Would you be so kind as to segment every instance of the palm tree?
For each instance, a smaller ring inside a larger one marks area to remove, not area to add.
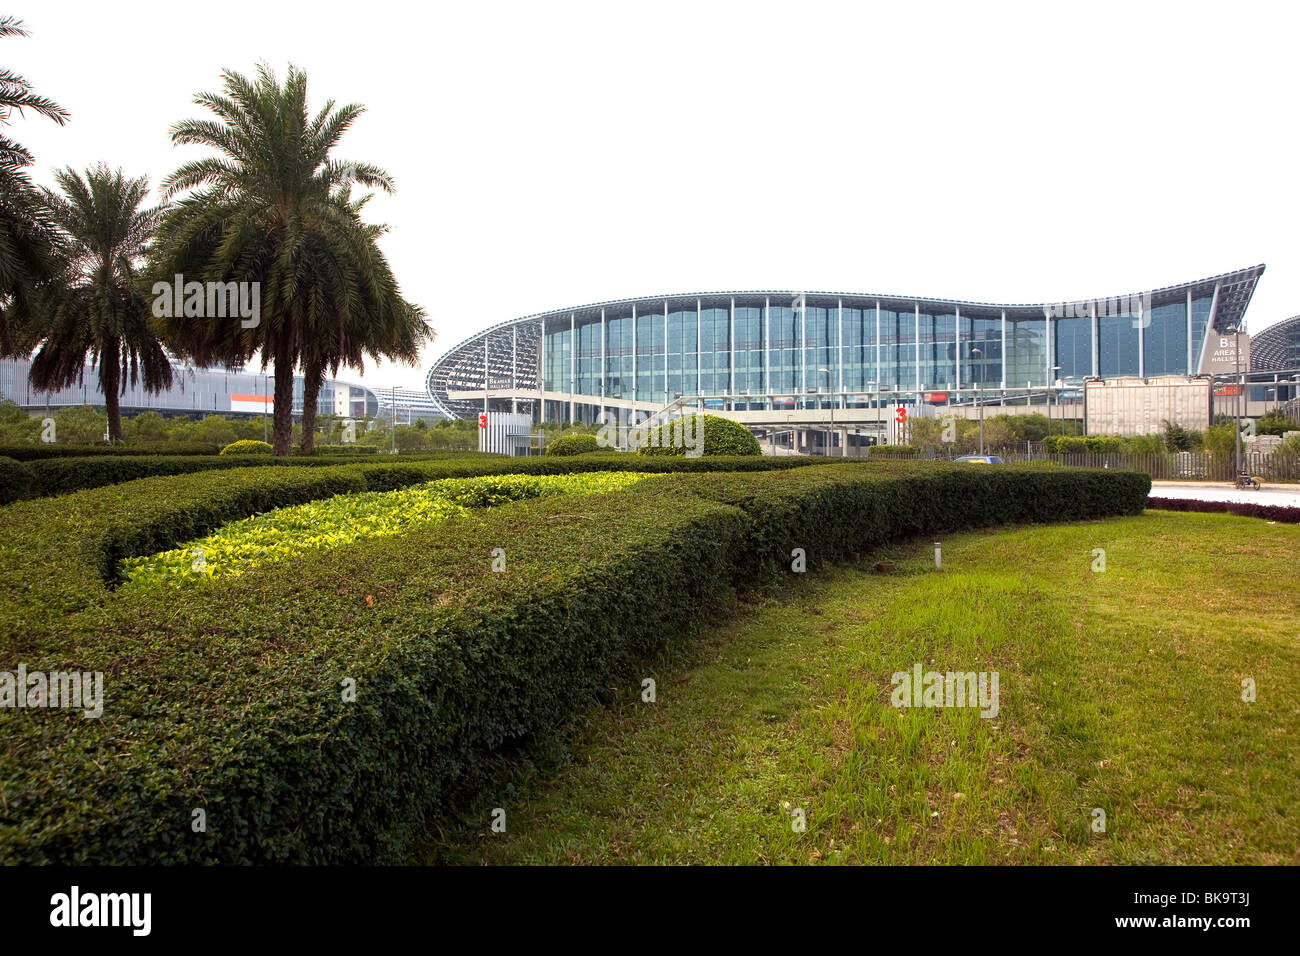
[[[0,66],[0,356],[25,355],[30,351],[31,341],[16,328],[29,318],[33,300],[39,289],[56,278],[60,268],[59,243],[56,231],[27,172],[34,161],[31,152],[8,136],[5,130],[15,113],[23,115],[27,109],[63,125],[68,121],[68,113],[52,101],[34,92],[28,79]],[[0,38],[29,35],[21,21],[11,16],[0,17]]]
[[[314,355],[322,368],[333,361],[331,349],[313,342],[327,328],[360,324],[366,263],[358,258],[358,219],[342,196],[354,185],[393,191],[390,175],[375,166],[332,158],[331,152],[363,109],[357,103],[339,107],[331,99],[312,117],[307,110],[307,77],[291,65],[283,85],[265,64],[252,81],[232,71],[223,72],[224,94],[200,94],[194,102],[216,113],[217,120],[189,120],[172,127],[173,143],[210,146],[220,154],[185,163],[164,182],[164,197],[185,195],[163,222],[154,262],[160,276],[185,275],[186,280],[259,283],[261,307],[259,321],[249,328],[237,321],[167,319],[162,322],[169,341],[199,364],[246,362],[260,352],[262,367],[274,364],[274,453],[282,456],[291,453],[294,367],[303,359]]]
[[[56,391],[83,379],[88,357],[92,367],[98,367],[99,385],[105,399],[110,441],[122,439],[119,397],[128,385],[142,381],[147,391],[158,391],[172,384],[172,364],[150,327],[151,301],[142,292],[138,268],[161,211],[144,206],[149,190],[148,177],[130,178],[101,164],[81,175],[69,167],[54,174],[62,195],[45,189],[42,194],[51,219],[62,235],[66,252],[64,283],[41,297],[35,310],[34,331],[40,344],[32,362],[29,379],[34,388]]]
[[[412,363],[418,359],[420,346],[432,337],[421,308],[403,299],[385,256],[376,242],[387,230],[387,226],[363,223],[360,214],[370,194],[353,201],[347,188],[335,190],[334,199],[353,221],[349,235],[353,248],[352,260],[357,266],[352,280],[353,294],[341,309],[317,311],[312,318],[325,320],[305,337],[302,362],[304,374],[303,425],[300,454],[313,455],[318,397],[326,369],[335,375],[343,364],[363,370],[365,357]]]

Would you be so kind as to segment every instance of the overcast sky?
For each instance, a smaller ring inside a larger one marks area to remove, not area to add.
[[[1251,333],[1300,311],[1297,259],[1296,5],[1279,3],[859,3],[667,2],[337,3],[14,0],[5,9],[25,20],[32,38],[3,40],[3,61],[73,113],[64,129],[32,116],[15,120],[11,134],[35,152],[44,183],[53,167],[106,162],[157,181],[198,150],[170,145],[169,126],[206,113],[191,102],[196,91],[218,90],[223,67],[250,74],[259,61],[306,68],[312,101],[361,102],[367,109],[341,144],[339,155],[382,165],[397,179],[397,194],[370,203],[369,216],[392,227],[383,244],[406,296],[426,307],[438,336],[419,368],[366,366],[366,384],[421,386],[431,360],[487,324],[553,308],[655,293],[774,288],[950,297],[995,302],[1031,302],[1120,295],[1267,263],[1247,316]]]

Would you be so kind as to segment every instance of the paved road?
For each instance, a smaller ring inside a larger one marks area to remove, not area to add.
[[[1237,490],[1229,483],[1208,483],[1175,481],[1153,481],[1151,497],[1179,498],[1212,501],[1245,502],[1294,507],[1300,507],[1300,485],[1290,484],[1266,484],[1259,490]]]

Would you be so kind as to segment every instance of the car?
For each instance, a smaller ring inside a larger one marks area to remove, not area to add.
[[[984,455],[970,455],[959,457],[953,460],[956,462],[977,463],[986,464],[1000,464],[1004,463],[1002,458],[998,456]]]

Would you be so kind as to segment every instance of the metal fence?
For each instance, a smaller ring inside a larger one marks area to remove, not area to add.
[[[1059,455],[1008,450],[1002,457],[1007,461],[1051,461],[1071,466],[1144,471],[1154,479],[1196,479],[1231,482],[1237,475],[1233,456],[1196,452],[1141,454],[1113,453],[1078,453]],[[1250,452],[1242,451],[1242,470],[1256,477],[1269,480],[1300,480],[1300,458],[1293,454]]]
[[[1233,455],[1218,455],[1202,452],[1132,454],[1126,453],[1089,453],[1051,454],[1043,450],[1040,443],[1027,448],[1024,444],[1011,448],[988,449],[987,454],[995,455],[1010,463],[1027,462],[1052,462],[1067,466],[1143,471],[1155,479],[1196,479],[1230,482],[1237,476]],[[1252,476],[1265,480],[1300,480],[1300,456],[1278,452],[1242,451],[1243,470]],[[915,453],[877,453],[876,457],[924,459],[944,458],[929,448]]]

